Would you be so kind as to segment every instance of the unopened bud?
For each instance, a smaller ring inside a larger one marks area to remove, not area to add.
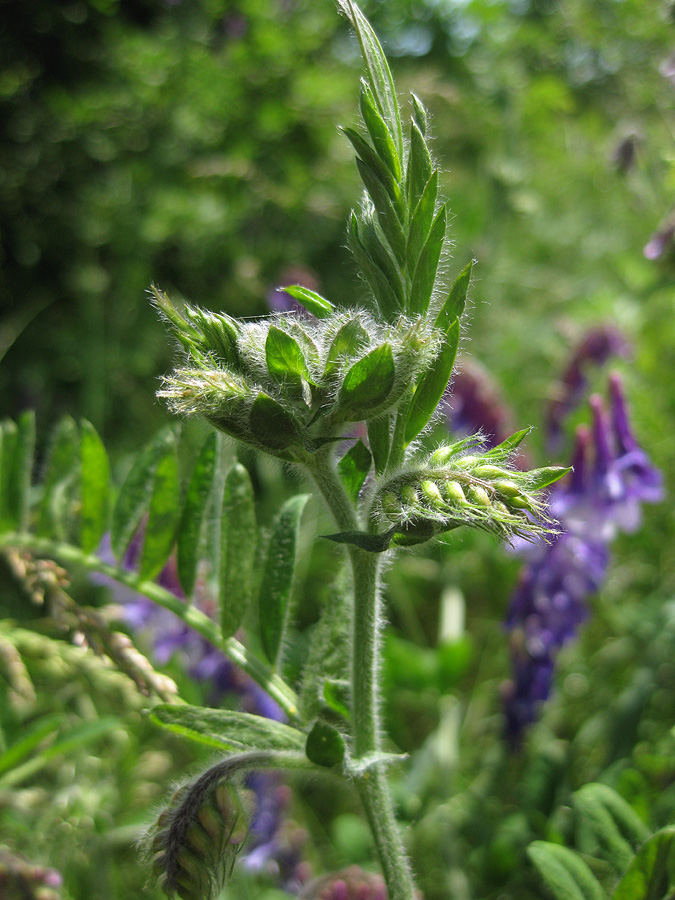
[[[482,465],[475,468],[471,473],[477,478],[489,480],[502,477],[506,474],[505,470],[493,465]]]
[[[421,484],[422,493],[427,501],[433,506],[443,506],[443,497],[436,483],[429,480],[424,480]]]
[[[504,481],[494,482],[492,486],[502,496],[511,498],[516,497],[521,495],[521,488],[513,481],[506,480]]]
[[[453,480],[449,480],[443,486],[443,492],[447,500],[453,503],[462,504],[466,502],[466,496],[459,482]]]
[[[491,498],[487,491],[481,485],[469,485],[467,488],[467,494],[469,499],[474,503],[481,506],[488,507],[491,505]]]

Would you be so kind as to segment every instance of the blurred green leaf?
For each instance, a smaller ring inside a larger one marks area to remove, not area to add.
[[[102,538],[108,527],[108,518],[111,500],[110,467],[106,450],[96,430],[87,420],[82,420],[80,428],[81,478],[81,520],[80,543],[85,553],[93,552],[99,545]]]
[[[675,826],[668,826],[658,831],[643,844],[628,867],[611,896],[611,900],[671,900],[675,886]]]
[[[372,458],[370,452],[360,438],[344,455],[338,463],[338,470],[346,490],[353,502],[357,501],[362,486],[372,465]]]
[[[173,547],[181,511],[177,447],[175,439],[173,444],[167,445],[165,453],[157,459],[152,480],[152,488],[144,537],[140,568],[140,574],[143,579],[151,580],[159,573],[165,564]]]
[[[227,475],[224,489],[222,533],[223,545],[221,560],[220,595],[220,613],[222,636],[227,638],[235,634],[242,622],[246,609],[252,598],[257,542],[257,527],[254,503],[254,492],[248,472],[245,467],[237,462]]]
[[[331,767],[341,764],[345,756],[345,743],[343,737],[334,727],[327,723],[319,720],[314,724],[307,737],[305,751],[309,760],[320,766]]]
[[[560,845],[542,841],[536,841],[527,847],[527,853],[550,890],[557,900],[607,900],[607,896],[600,884],[582,858],[570,849]]]
[[[191,597],[194,589],[199,560],[204,518],[206,514],[210,496],[214,486],[214,477],[216,469],[217,441],[217,434],[212,432],[202,446],[192,471],[187,489],[177,536],[177,567],[179,580],[187,597]]]

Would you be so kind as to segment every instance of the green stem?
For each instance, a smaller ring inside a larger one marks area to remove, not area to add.
[[[352,656],[352,686],[353,752],[356,760],[381,751],[381,728],[379,706],[379,678],[382,623],[380,582],[382,554],[373,554],[349,544],[349,553],[352,566],[354,595]],[[395,817],[393,805],[385,773],[381,765],[373,765],[355,780],[372,832],[385,879],[390,900],[414,900],[415,890],[412,874]],[[360,524],[356,511],[339,478],[329,454],[316,454],[309,466],[312,475],[331,510],[340,529],[346,531],[359,530]]]
[[[38,555],[104,575],[122,584],[174,613],[239,666],[275,700],[291,720],[298,719],[298,701],[295,692],[242,644],[232,636],[224,640],[217,624],[196,607],[185,602],[169,591],[154,582],[142,579],[135,573],[104,562],[94,554],[87,554],[72,545],[21,533],[0,534],[0,548],[21,548]]]

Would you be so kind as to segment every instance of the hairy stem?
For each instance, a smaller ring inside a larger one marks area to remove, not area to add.
[[[379,709],[379,681],[382,615],[381,611],[380,578],[383,554],[368,553],[350,544],[349,551],[353,574],[354,599],[352,633],[352,686],[353,750],[356,760],[381,751],[381,729]],[[412,874],[395,817],[392,801],[386,777],[381,765],[373,765],[355,780],[371,829],[387,886],[390,900],[414,900],[415,891]],[[350,531],[359,530],[358,515],[343,486],[328,454],[316,454],[310,468],[315,481],[331,510],[340,529]]]
[[[56,560],[67,566],[72,565],[106,576],[122,584],[174,613],[239,666],[275,700],[291,720],[298,719],[298,701],[295,692],[276,674],[260,660],[249,652],[247,648],[233,637],[224,639],[217,624],[197,608],[185,602],[169,591],[154,582],[142,579],[135,573],[104,562],[94,554],[87,554],[70,544],[50,540],[23,533],[0,534],[0,548],[23,548],[36,555]]]

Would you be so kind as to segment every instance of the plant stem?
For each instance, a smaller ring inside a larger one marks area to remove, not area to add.
[[[298,701],[295,692],[260,660],[249,652],[246,647],[233,637],[224,639],[217,624],[200,610],[154,582],[140,579],[137,574],[106,563],[93,554],[88,554],[70,544],[37,537],[27,533],[10,533],[0,535],[0,548],[21,548],[38,555],[104,575],[122,584],[174,613],[239,666],[277,702],[291,720],[298,719]]]
[[[379,710],[379,679],[382,624],[380,578],[383,554],[370,553],[349,544],[348,548],[352,567],[354,596],[352,632],[352,685],[353,753],[356,760],[381,751],[381,728]],[[355,780],[371,829],[387,886],[389,900],[414,900],[415,891],[412,874],[395,817],[393,804],[382,764],[374,764]],[[357,513],[341,482],[328,453],[316,454],[309,466],[311,474],[334,515],[339,528],[345,531],[358,530],[360,525]]]

